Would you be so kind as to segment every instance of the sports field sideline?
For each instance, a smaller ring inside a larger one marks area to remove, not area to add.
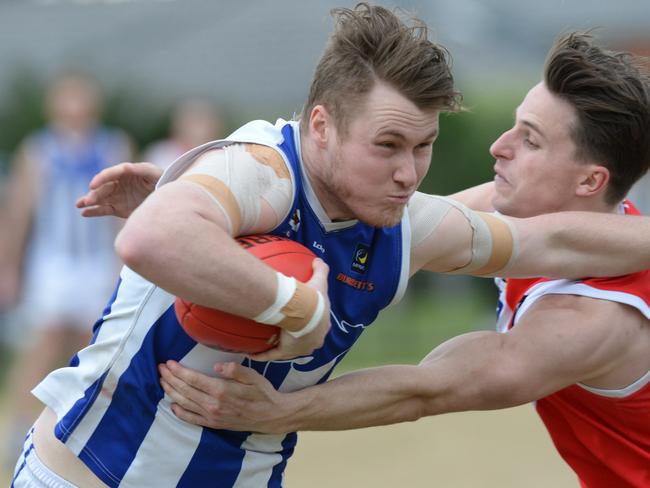
[[[299,446],[286,470],[286,488],[329,488],[333,487],[356,488],[434,487],[443,488],[578,488],[578,482],[572,471],[564,464],[531,405],[526,405],[501,411],[455,413],[421,420],[413,423],[343,432],[308,432],[300,434]]]

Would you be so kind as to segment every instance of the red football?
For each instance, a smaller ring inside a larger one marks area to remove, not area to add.
[[[185,301],[176,297],[175,308],[177,319],[190,337],[202,344],[224,350],[251,353],[262,352],[274,346],[266,341],[280,332],[278,327],[259,323],[245,318]],[[311,251],[299,243],[279,236],[267,235],[252,235],[238,238],[237,241],[249,252],[266,263],[270,267],[302,282],[308,281],[312,274],[312,262],[315,256]]]

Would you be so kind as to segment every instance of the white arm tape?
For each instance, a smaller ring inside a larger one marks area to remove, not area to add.
[[[313,331],[317,327],[321,320],[324,312],[325,304],[324,299],[320,291],[317,291],[318,299],[317,306],[315,311],[309,322],[301,329],[297,331],[291,331],[287,330],[287,333],[295,338],[299,338]]]
[[[419,192],[415,192],[408,204],[408,210],[411,226],[411,248],[415,247],[421,243],[435,231],[443,219],[454,206],[448,199],[434,195],[430,195]]]
[[[270,325],[275,325],[285,318],[285,315],[280,311],[284,308],[294,295],[297,286],[295,278],[288,277],[282,273],[276,272],[278,284],[275,302],[268,308],[257,316],[253,318],[254,321]]]

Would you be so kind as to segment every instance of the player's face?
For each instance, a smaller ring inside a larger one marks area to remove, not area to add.
[[[83,131],[87,130],[95,125],[98,110],[99,100],[99,95],[97,89],[84,80],[69,78],[71,79],[60,80],[57,85],[53,87],[49,95],[49,114],[55,124],[64,128],[79,131]]]
[[[492,202],[495,209],[504,214],[517,217],[527,217],[562,210],[570,210],[576,200],[575,190],[586,167],[576,159],[576,147],[569,134],[576,121],[575,111],[569,103],[552,94],[541,82],[531,89],[520,106],[516,110],[514,127],[500,136],[491,146],[490,151],[496,160],[495,169],[495,187],[496,195]]]
[[[438,111],[423,111],[395,90],[382,84],[376,84],[369,94],[364,108],[350,121],[347,134],[342,138],[336,132],[329,144],[330,163],[326,180],[328,188],[328,213],[332,219],[357,219],[375,227],[396,225],[401,219],[405,206],[423,179],[431,163],[432,147],[438,133]]]

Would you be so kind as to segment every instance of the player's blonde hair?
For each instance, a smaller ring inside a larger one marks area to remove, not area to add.
[[[301,126],[305,131],[310,114],[315,105],[323,105],[332,116],[338,130],[343,137],[346,133],[352,114],[357,113],[376,82],[381,81],[396,89],[422,110],[456,111],[460,108],[461,96],[455,89],[450,67],[450,56],[446,49],[430,41],[426,23],[412,17],[409,25],[393,12],[383,7],[359,3],[354,9],[342,8],[335,9],[331,12],[335,20],[335,29],[316,68],[307,101],[303,108]]]

